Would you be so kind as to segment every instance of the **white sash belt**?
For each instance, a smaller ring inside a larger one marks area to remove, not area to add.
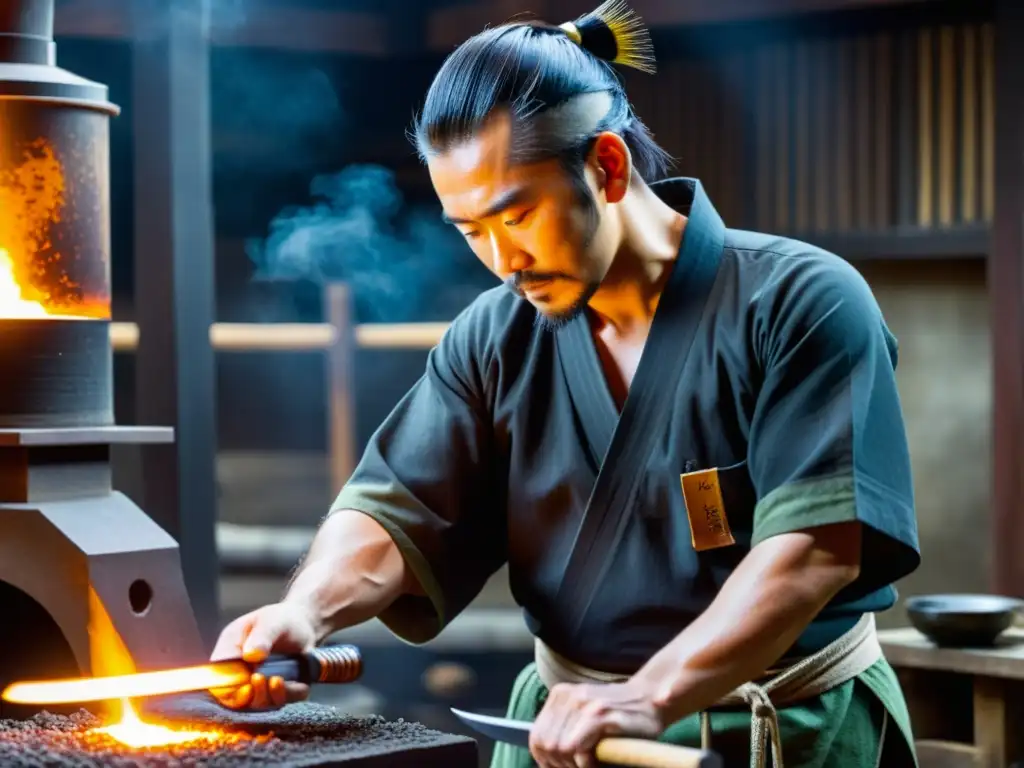
[[[765,682],[744,684],[723,698],[717,705],[732,705],[745,704],[750,707],[752,717],[751,740],[751,768],[764,768],[770,744],[774,768],[783,768],[782,748],[776,708],[817,696],[855,678],[882,658],[882,651],[877,637],[874,614],[864,615],[853,628],[821,650],[783,669]],[[626,681],[627,676],[598,671],[577,664],[558,654],[537,638],[535,642],[535,659],[538,676],[549,689],[560,683],[610,683]],[[710,718],[708,712],[701,712],[701,748],[711,749]]]

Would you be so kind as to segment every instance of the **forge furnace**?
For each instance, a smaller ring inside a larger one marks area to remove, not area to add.
[[[173,442],[171,428],[116,426],[114,417],[110,286],[109,121],[119,110],[109,101],[106,87],[57,68],[53,38],[54,0],[0,0],[0,689],[13,680],[101,675],[204,663],[206,654],[185,586],[177,543],[125,495],[112,490],[110,454],[112,444]],[[230,713],[204,694],[143,701],[146,714],[172,724],[221,728],[223,738],[136,750],[95,730],[102,720],[74,705],[42,712],[0,701],[0,764],[14,767],[202,764],[213,766],[405,766],[477,768],[476,742],[409,723],[350,717],[336,709],[303,702],[269,713]]]
[[[4,0],[0,5],[0,431],[0,613],[5,630],[0,635],[0,688],[13,679],[102,674],[202,662],[206,656],[183,580],[177,543],[126,496],[112,489],[110,454],[112,444],[173,442],[173,429],[117,426],[114,419],[110,289],[109,120],[118,113],[105,87],[57,67],[53,30],[53,0]],[[0,701],[0,717],[20,717],[34,712]]]

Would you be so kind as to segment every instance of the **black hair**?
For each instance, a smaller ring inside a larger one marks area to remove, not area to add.
[[[511,22],[479,33],[459,46],[444,62],[428,91],[422,110],[416,119],[410,135],[423,160],[473,136],[496,110],[508,109],[512,116],[514,158],[518,163],[557,158],[575,175],[581,175],[583,164],[597,134],[608,130],[621,136],[630,150],[633,166],[644,181],[651,182],[665,175],[673,161],[655,141],[649,130],[634,113],[612,62],[652,72],[654,68],[650,39],[641,22],[620,0],[608,0],[596,11],[561,27],[534,21]]]

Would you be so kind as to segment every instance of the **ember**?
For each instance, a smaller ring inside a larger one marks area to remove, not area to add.
[[[84,247],[65,234],[61,224],[68,202],[64,170],[53,148],[42,139],[33,139],[24,147],[22,160],[10,168],[0,168],[0,317],[15,319],[51,316],[108,319],[110,315],[105,259],[82,261]],[[100,295],[90,295],[72,271],[80,272],[87,280],[100,286]],[[77,202],[72,195],[71,204]]]
[[[238,751],[243,742],[267,743],[271,736],[253,736],[242,733],[235,734],[198,732],[198,737],[187,731],[178,733],[186,738],[177,743],[154,746],[126,746],[109,732],[109,728],[101,726],[101,720],[84,710],[71,716],[64,716],[42,713],[29,720],[0,720],[0,764],[28,766],[59,764],[71,766],[112,765],[126,764],[119,760],[135,765],[152,765],[165,764],[173,759],[182,760],[198,754],[208,758],[213,748],[221,755]]]
[[[67,717],[43,713],[24,721],[0,720],[0,765],[28,768],[87,768],[139,766],[145,768],[202,764],[214,768],[256,765],[293,766],[445,766],[449,768],[476,767],[476,745],[472,740],[432,731],[423,726],[402,721],[389,722],[379,717],[348,717],[332,707],[308,703],[291,705],[273,713],[231,713],[213,705],[197,706],[193,700],[190,705],[177,707],[179,719],[167,720],[171,727],[222,729],[215,742],[207,738],[162,747],[134,748],[125,746],[103,731],[100,720],[85,711]]]

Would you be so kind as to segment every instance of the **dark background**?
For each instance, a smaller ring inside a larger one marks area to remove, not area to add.
[[[354,279],[358,322],[449,320],[495,279],[474,259],[459,238],[436,221],[438,210],[428,179],[404,133],[443,56],[417,45],[424,14],[438,4],[425,2],[372,3],[374,9],[389,10],[395,53],[387,58],[263,48],[213,47],[210,61],[213,138],[217,319],[230,322],[321,321],[321,277],[304,275],[269,280],[257,275],[250,242],[268,236],[274,218],[316,204],[310,189],[318,177],[332,177],[365,164],[380,172],[373,180],[383,195],[400,194],[405,201],[400,213],[387,221],[400,231],[411,219],[425,231],[413,247],[370,256],[362,251],[333,258],[335,271],[328,276]],[[220,449],[317,450],[325,447],[324,371],[321,354],[220,354],[217,359],[219,440]],[[983,4],[913,2],[877,10],[823,13],[654,30],[661,68],[674,60],[721,62],[757,46],[809,36],[824,40],[879,30],[913,29],[919,23],[984,17]],[[145,254],[133,254],[133,205],[145,205],[145,190],[133,189],[132,50],[128,41],[58,37],[59,65],[83,76],[106,83],[123,113],[111,123],[111,181],[115,320],[132,320],[133,262]],[[423,369],[425,351],[363,351],[357,353],[358,446]],[[644,86],[666,102],[676,101],[682,118],[716,131],[718,122],[742,120],[755,108],[753,102],[736,104],[731,117],[686,109],[710,83],[665,83]],[[132,355],[118,354],[116,364],[118,421],[134,423]],[[728,198],[719,203],[735,226],[754,226],[753,206],[730,206]],[[691,153],[680,162],[679,172],[697,175],[702,158]],[[287,5],[359,9],[359,2],[320,3],[304,0]],[[214,13],[243,14],[247,3],[215,2]],[[679,155],[679,138],[661,131],[659,138]],[[342,230],[338,239],[369,240],[367,232]],[[711,193],[726,198],[727,189],[711,180]],[[330,216],[351,213],[342,205],[331,208]]]

